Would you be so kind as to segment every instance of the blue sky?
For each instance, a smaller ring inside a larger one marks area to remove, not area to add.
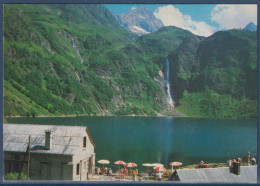
[[[208,36],[219,30],[222,30],[236,28],[244,28],[249,22],[253,22],[257,25],[257,5],[245,5],[231,4],[229,5],[201,4],[141,4],[105,4],[104,6],[109,9],[112,9],[114,13],[120,14],[131,11],[132,8],[143,7],[147,7],[159,19],[163,22],[165,26],[169,26],[173,25],[190,31],[198,35]]]

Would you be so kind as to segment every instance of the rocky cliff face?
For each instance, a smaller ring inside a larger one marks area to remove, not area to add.
[[[135,34],[139,36],[157,31],[158,29],[164,26],[162,22],[154,16],[152,12],[147,8],[143,7],[139,7],[141,8],[136,8],[130,11],[131,12],[124,13],[120,15],[115,15],[115,17],[121,25],[122,25],[130,31]]]
[[[172,51],[169,55],[170,67],[171,70],[170,75],[171,86],[170,88],[174,95],[177,106],[178,104],[178,100],[182,97],[184,89],[188,90],[191,88],[190,83],[191,79],[195,76],[196,76],[196,70],[197,66],[199,66],[197,59],[197,50],[199,46],[200,42],[204,40],[204,37],[194,36],[190,36],[186,38],[185,38],[182,43],[178,48],[178,49],[173,52]]]

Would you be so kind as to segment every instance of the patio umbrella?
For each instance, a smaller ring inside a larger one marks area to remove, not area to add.
[[[160,166],[158,167],[154,167],[154,171],[155,170],[159,172],[166,172],[166,169],[164,167]]]
[[[145,163],[141,165],[147,167],[148,167],[148,172],[149,170],[150,172],[149,167],[154,167],[154,165],[150,163]]]
[[[128,163],[127,164],[126,162],[125,167],[130,167],[130,169],[133,167],[137,167],[137,164],[130,162]]]
[[[119,165],[119,172],[120,170],[120,165],[123,165],[127,164],[123,161],[120,160],[116,161],[113,163]]]
[[[137,167],[137,164],[130,162],[131,163],[127,163],[126,162],[125,167]]]
[[[123,161],[119,160],[117,161],[115,161],[114,164],[123,165],[127,164]]]
[[[99,160],[98,162],[99,164],[103,164],[103,168],[104,166],[104,164],[109,164],[111,162],[107,160]]]
[[[181,166],[183,164],[180,162],[172,162],[168,165],[175,166]]]
[[[176,170],[176,166],[181,166],[183,164],[180,162],[172,162],[168,165],[172,166],[172,170],[173,172],[173,168],[174,166]]]
[[[154,165],[149,163],[145,163],[143,164],[142,165],[142,166],[151,167],[155,166]]]
[[[152,166],[155,167],[163,167],[165,165],[158,163],[153,163]]]

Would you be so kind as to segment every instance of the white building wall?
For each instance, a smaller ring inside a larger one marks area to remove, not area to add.
[[[31,180],[73,180],[82,181],[87,180],[87,175],[94,174],[95,166],[95,158],[94,147],[89,138],[85,130],[83,135],[79,144],[79,148],[75,154],[70,156],[50,154],[39,154],[31,153],[30,177]],[[5,159],[13,160],[16,153],[13,152],[14,153],[5,153]],[[86,148],[83,148],[83,142],[84,134],[87,140],[86,143]],[[23,171],[26,176],[27,173],[27,164],[24,164]],[[77,170],[77,164],[80,164],[80,168],[79,175],[76,174]],[[19,153],[23,155],[21,155],[21,159],[23,159],[25,153]]]
[[[89,175],[93,173],[94,173],[95,163],[95,158],[94,147],[89,138],[86,132],[87,142],[86,140],[86,148],[83,148],[83,140],[84,136],[82,136],[82,141],[81,146],[75,155],[74,154],[72,160],[73,166],[73,180],[82,181],[87,180],[87,174]],[[75,174],[77,173],[77,164],[81,165],[80,166],[79,175]],[[89,160],[90,162],[90,173],[89,170]],[[94,162],[93,160],[94,158]]]

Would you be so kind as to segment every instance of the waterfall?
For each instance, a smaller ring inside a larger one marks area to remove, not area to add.
[[[81,63],[82,65],[83,63],[83,58],[81,58],[80,54],[75,43],[75,40],[72,38],[71,37],[72,43],[73,48],[75,48],[78,56]]]
[[[165,76],[166,82],[166,94],[167,102],[171,105],[169,106],[174,107],[174,103],[171,95],[170,88],[169,73],[169,62],[167,57],[166,60],[166,78]]]

